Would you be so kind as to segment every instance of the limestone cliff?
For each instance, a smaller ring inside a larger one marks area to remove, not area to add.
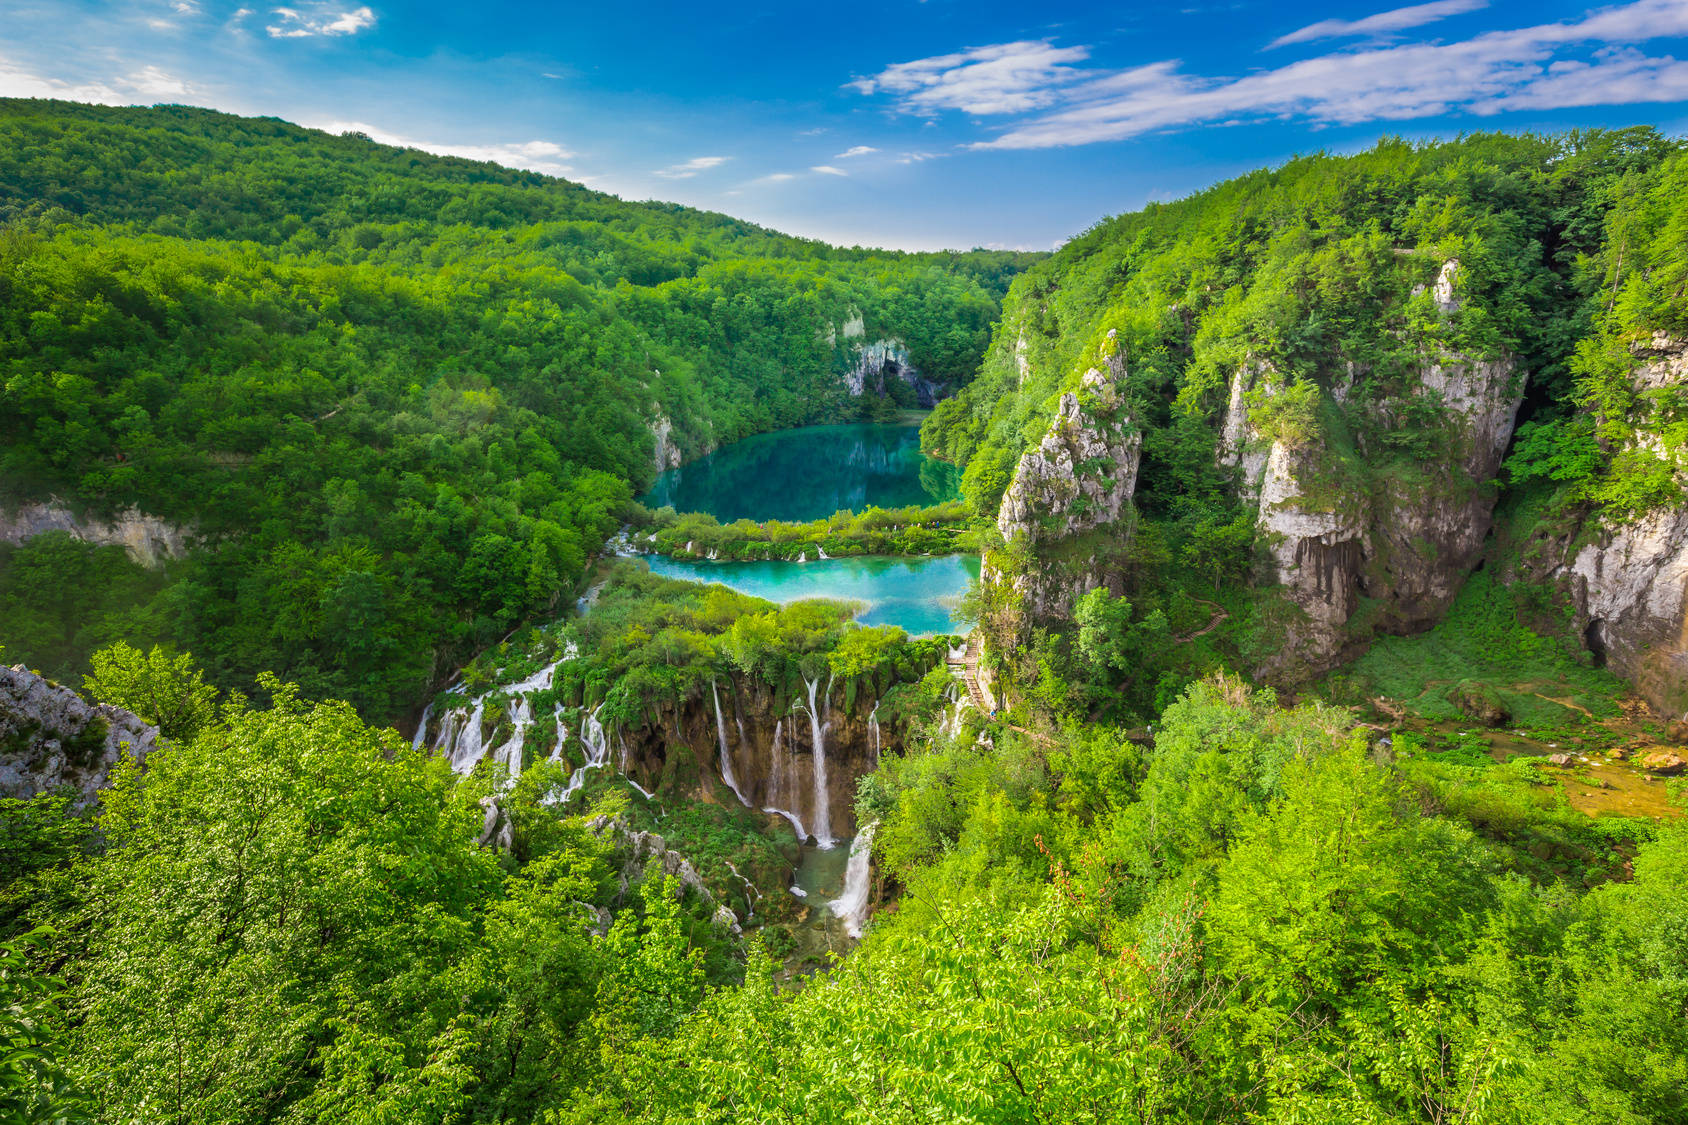
[[[1583,534],[1571,544],[1568,557],[1560,556],[1549,575],[1569,593],[1588,646],[1617,674],[1632,682],[1640,694],[1661,714],[1674,718],[1688,713],[1688,508],[1678,505],[1655,510],[1631,522],[1609,526],[1591,515]],[[1659,430],[1688,397],[1688,342],[1659,334],[1637,349],[1637,364],[1631,375],[1640,416],[1635,419],[1635,444],[1660,452]],[[1678,465],[1678,482],[1688,488],[1688,472]]]
[[[186,530],[134,508],[127,509],[108,520],[90,516],[79,516],[58,500],[21,505],[12,512],[0,512],[0,542],[19,544],[48,531],[61,530],[97,546],[123,546],[134,561],[150,569],[157,569],[170,559],[181,557],[187,551],[189,536]]]
[[[1082,592],[1113,580],[1108,556],[1130,533],[1131,508],[1141,452],[1141,435],[1131,419],[1125,398],[1126,361],[1111,330],[1103,347],[1102,367],[1088,369],[1077,391],[1061,394],[1055,416],[1040,442],[1021,456],[998,511],[997,526],[1004,543],[1001,553],[987,558],[980,579],[994,608],[986,625],[996,646],[1009,647],[1026,626],[1038,620],[1065,615]]]
[[[1344,457],[1327,431],[1288,442],[1262,434],[1251,415],[1285,390],[1271,365],[1248,360],[1233,377],[1218,446],[1220,462],[1236,470],[1238,496],[1256,511],[1256,525],[1265,560],[1260,582],[1280,585],[1293,610],[1284,641],[1258,670],[1271,678],[1294,682],[1325,671],[1378,631],[1414,632],[1438,621],[1483,551],[1498,494],[1494,486],[1522,398],[1524,378],[1511,358],[1482,359],[1438,349],[1401,380],[1360,399],[1352,385],[1363,373],[1350,368],[1344,385],[1319,391],[1362,434],[1355,458]],[[1432,453],[1414,464],[1366,449],[1363,436],[1434,426]],[[1432,299],[1444,317],[1458,311],[1458,261],[1448,261],[1438,275]],[[1364,600],[1374,606],[1363,627],[1353,622]]]
[[[80,803],[88,803],[105,784],[111,767],[123,756],[143,761],[157,739],[157,730],[128,711],[102,704],[89,704],[76,693],[18,665],[0,669],[0,797],[25,798],[67,785],[81,792]]]

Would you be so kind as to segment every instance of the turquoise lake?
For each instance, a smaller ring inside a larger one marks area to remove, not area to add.
[[[680,512],[709,513],[725,524],[739,519],[805,521],[828,517],[841,510],[862,511],[871,506],[886,508],[931,504],[959,497],[955,468],[920,453],[918,424],[814,426],[761,434],[728,445],[699,460],[663,473],[640,502],[651,508],[671,506]]]
[[[974,555],[911,558],[865,557],[794,562],[719,562],[676,560],[661,556],[645,556],[652,572],[669,577],[725,585],[738,591],[779,603],[818,597],[857,600],[867,605],[856,620],[867,625],[895,625],[916,636],[966,631],[966,627],[954,618],[953,608],[980,571],[980,560]]]

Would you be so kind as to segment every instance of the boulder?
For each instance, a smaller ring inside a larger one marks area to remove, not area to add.
[[[1477,681],[1467,680],[1457,685],[1449,694],[1449,699],[1462,715],[1487,727],[1499,727],[1509,722],[1512,717],[1498,695],[1489,685]]]
[[[1640,767],[1659,776],[1674,776],[1683,772],[1688,766],[1688,760],[1673,751],[1660,748],[1644,754],[1639,760]]]
[[[1568,768],[1573,764],[1573,759],[1571,755],[1562,753],[1552,755],[1547,759],[1549,764],[1554,766]]]

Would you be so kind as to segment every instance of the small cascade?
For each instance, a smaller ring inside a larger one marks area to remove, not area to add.
[[[747,910],[746,922],[755,916],[756,905],[762,897],[758,889],[753,882],[741,874],[731,860],[725,860],[726,864],[733,876],[740,880],[745,891]]]
[[[585,753],[585,763],[571,774],[567,781],[561,798],[564,802],[584,785],[587,770],[604,766],[608,759],[608,739],[598,716],[603,704],[601,703],[587,715],[582,725],[579,737]],[[559,748],[561,744],[562,729],[559,725]]]
[[[867,901],[870,888],[872,841],[877,822],[872,822],[862,828],[852,843],[848,859],[844,889],[839,897],[829,902],[828,907],[834,915],[844,921],[846,932],[853,938],[860,938],[867,914]]]
[[[712,679],[711,686],[718,732],[721,774],[726,784],[735,794],[741,803],[747,807],[753,807],[746,798],[735,779],[729,750],[728,738],[720,705],[716,682]]]
[[[469,774],[483,754],[483,737],[482,724],[484,716],[485,695],[475,700],[460,736],[453,743],[448,743],[452,772],[462,775]]]
[[[872,761],[874,769],[878,767],[881,754],[881,731],[877,716],[879,701],[876,701],[867,719],[867,725],[872,753]]]
[[[776,720],[772,742],[768,794],[769,804],[763,807],[762,811],[780,815],[790,822],[800,843],[808,840],[808,834],[798,815],[780,805],[794,803],[787,792],[789,781],[788,759],[789,755],[783,743],[783,720]]]
[[[623,778],[627,783],[644,797],[648,801],[655,800],[654,795],[651,791],[647,790],[636,781],[624,774]]]
[[[829,799],[825,752],[825,736],[821,713],[817,706],[816,695],[819,684],[818,676],[815,680],[806,680],[813,742],[814,782],[814,834],[818,846],[824,849],[834,846],[835,842],[831,835]]]
[[[418,751],[422,749],[429,722],[434,708],[434,703],[430,700],[422,715],[412,742],[412,749]]]
[[[806,552],[801,552],[797,560],[798,563],[805,563],[809,560],[807,560]]]
[[[518,697],[509,705],[508,712],[513,728],[510,738],[492,753],[494,760],[505,766],[507,773],[507,784],[513,785],[522,769],[524,743],[527,730],[532,724],[531,706],[525,697]]]
[[[824,548],[817,546],[817,559],[823,561],[827,560],[831,557],[825,553]]]

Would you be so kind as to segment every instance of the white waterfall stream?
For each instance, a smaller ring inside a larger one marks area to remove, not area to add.
[[[881,750],[881,732],[877,717],[878,701],[876,701],[867,719],[867,727],[870,737],[873,768],[877,768],[880,762]]]
[[[423,744],[434,706],[431,700],[426,707],[422,715],[412,743],[412,750],[418,750],[422,749]]]
[[[741,803],[747,807],[752,807],[739,786],[734,776],[730,754],[727,733],[721,709],[716,682],[712,678],[711,687],[718,732],[720,759],[720,768],[723,779],[727,785],[735,794]]]
[[[825,734],[820,711],[817,707],[816,694],[819,682],[817,676],[815,680],[806,680],[813,742],[814,786],[814,834],[818,846],[824,849],[831,848],[836,843],[831,835],[829,799],[825,751]]]
[[[860,938],[867,914],[867,903],[870,887],[872,840],[878,822],[873,822],[861,828],[851,845],[843,890],[839,897],[830,901],[828,907],[834,915],[844,921],[847,934],[854,938]]]
[[[772,741],[769,785],[768,790],[769,803],[761,811],[778,814],[788,820],[792,824],[799,844],[808,839],[808,832],[795,812],[780,806],[780,802],[792,803],[786,791],[789,773],[787,765],[788,755],[783,739],[783,720],[776,720]]]

